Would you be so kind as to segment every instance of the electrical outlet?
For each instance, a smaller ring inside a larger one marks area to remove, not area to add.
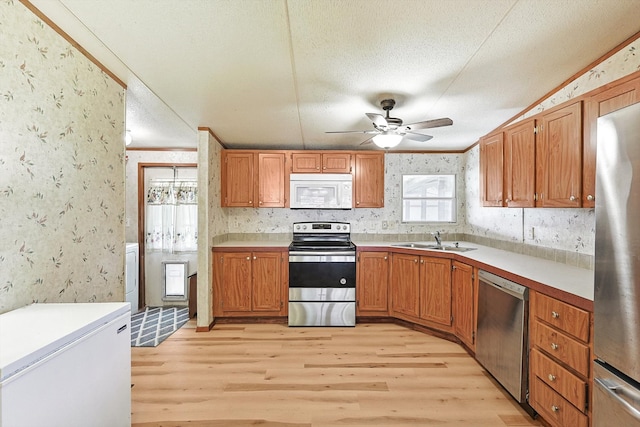
[[[131,225],[131,219],[130,217],[126,217],[126,227],[130,227]]]
[[[382,221],[382,229],[386,230],[387,228],[388,230],[388,221]]]

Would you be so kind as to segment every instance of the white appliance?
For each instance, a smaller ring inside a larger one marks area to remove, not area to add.
[[[125,300],[131,304],[131,311],[134,313],[139,310],[139,247],[138,243],[127,243],[125,257],[126,257],[125,266]]]
[[[350,209],[353,207],[352,200],[352,186],[353,178],[351,174],[290,174],[290,208],[295,209]]]
[[[0,315],[0,427],[29,427],[33,426],[62,427],[86,426],[103,427],[131,426],[131,390],[130,307],[128,302],[106,303],[34,304]]]

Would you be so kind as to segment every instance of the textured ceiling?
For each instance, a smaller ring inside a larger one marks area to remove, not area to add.
[[[449,116],[454,125],[425,131],[435,137],[426,143],[404,139],[397,150],[463,150],[601,56],[640,30],[640,0],[152,0],[31,0],[43,12],[127,84],[127,125],[134,137],[134,147],[196,147],[196,128],[207,127],[229,148],[358,149],[368,134],[325,134],[329,131],[373,129],[365,113],[381,113],[379,101],[389,96],[398,101],[390,116],[402,118],[407,123]]]

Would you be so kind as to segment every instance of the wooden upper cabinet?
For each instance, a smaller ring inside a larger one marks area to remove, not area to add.
[[[231,207],[254,207],[254,197],[257,178],[255,171],[255,155],[253,152],[224,150],[222,156],[222,193],[222,206]]]
[[[258,154],[258,173],[259,177],[258,182],[259,190],[258,203],[258,207],[285,207],[285,192],[286,188],[285,177],[285,165],[286,157],[284,152],[262,152]]]
[[[446,326],[450,326],[452,313],[451,307],[451,260],[446,258],[436,258],[422,256],[420,259],[421,272],[420,295],[420,318],[435,322]]]
[[[322,153],[322,173],[351,173],[352,169],[351,160],[351,153]]]
[[[536,123],[535,119],[529,119],[505,129],[504,136],[504,186],[505,198],[504,202],[506,207],[535,207],[535,148],[536,144],[535,131],[535,127]]]
[[[480,193],[482,206],[503,206],[503,149],[504,141],[503,132],[485,137],[480,140]]]
[[[292,153],[291,157],[292,159],[292,173],[322,173],[322,166],[321,153],[315,152],[305,152],[303,153]]]
[[[630,80],[616,85],[596,94],[585,101],[585,119],[583,161],[583,178],[582,207],[595,207],[596,163],[597,118],[640,101],[640,75]]]
[[[355,208],[379,208],[384,207],[384,152],[375,152],[373,153],[359,153],[355,154],[354,201]]]
[[[536,163],[536,176],[537,198],[536,207],[581,207],[582,179],[582,102],[578,101],[562,108],[541,115],[537,138]]]
[[[351,173],[351,153],[345,152],[340,153],[300,152],[292,153],[292,173]]]

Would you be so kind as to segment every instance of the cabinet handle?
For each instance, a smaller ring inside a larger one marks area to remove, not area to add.
[[[558,406],[554,405],[553,406],[552,404],[551,409],[554,412],[558,412],[560,408]]]
[[[556,377],[555,375],[551,374],[550,375],[549,373],[548,378],[551,382],[555,381]]]
[[[571,195],[569,199],[571,200],[569,201],[574,201],[578,198],[575,197],[577,196]]]
[[[588,202],[589,201],[593,201],[595,199],[593,195],[589,194],[587,197]]]
[[[256,260],[258,258],[255,256],[253,256],[253,260]]]
[[[418,259],[414,259],[414,263],[418,263]]]
[[[252,204],[252,201],[250,199],[248,203],[251,204]]]
[[[387,260],[389,258],[386,256],[384,256],[384,260]]]
[[[511,201],[512,200],[508,198],[504,201],[507,203],[510,203]]]
[[[557,350],[559,346],[557,345],[559,344],[553,343],[552,342],[550,346],[552,350]]]
[[[559,319],[560,315],[558,312],[552,311],[551,315],[552,317],[557,319],[558,317]]]
[[[424,260],[422,258],[420,261],[421,264],[424,264]]]
[[[247,258],[246,256],[246,260],[250,260],[250,259],[249,255]]]

